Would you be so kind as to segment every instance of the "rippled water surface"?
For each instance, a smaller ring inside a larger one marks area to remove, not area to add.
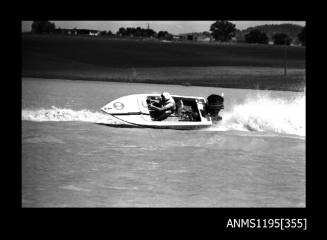
[[[115,83],[23,78],[22,84],[22,207],[192,207],[305,207],[305,97],[303,93],[233,89],[147,84]],[[222,114],[224,120],[217,125],[207,129],[185,131],[175,130],[135,128],[120,128],[120,121],[100,112],[100,108],[108,102],[124,95],[140,93],[157,93],[168,90],[171,94],[201,96],[205,97],[213,93],[225,93],[225,108]],[[98,123],[111,123],[110,127]]]

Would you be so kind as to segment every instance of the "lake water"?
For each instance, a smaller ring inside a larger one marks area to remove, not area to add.
[[[22,207],[305,207],[306,182],[305,169],[305,93],[184,86],[104,82],[22,78]],[[124,95],[142,93],[159,93],[166,90],[172,94],[208,97],[212,93],[225,93],[225,108],[221,113],[223,121],[209,129],[184,131],[178,130],[135,128],[121,128],[121,122],[101,112],[100,108],[109,102]],[[112,124],[107,126],[98,123]]]

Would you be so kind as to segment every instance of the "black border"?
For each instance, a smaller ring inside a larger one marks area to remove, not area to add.
[[[312,83],[314,68],[313,58],[311,54],[313,50],[314,42],[308,39],[306,52],[307,80],[306,93],[309,97],[306,101],[306,124],[307,128],[306,141],[306,208],[187,208],[179,209],[173,208],[165,209],[126,208],[74,209],[21,209],[21,98],[21,47],[20,37],[21,33],[21,20],[45,19],[66,20],[84,19],[89,20],[209,20],[215,19],[248,20],[297,20],[306,21],[307,35],[313,34],[315,22],[312,17],[308,16],[309,8],[305,10],[283,4],[274,3],[273,6],[265,6],[270,12],[259,10],[256,5],[250,5],[246,3],[240,5],[234,3],[230,11],[225,11],[226,5],[219,3],[210,6],[210,2],[202,4],[189,2],[177,5],[173,2],[159,2],[143,3],[136,2],[121,6],[106,4],[104,8],[99,5],[89,3],[85,10],[80,10],[80,4],[68,6],[61,3],[51,3],[59,5],[49,11],[41,11],[36,7],[33,11],[34,6],[30,5],[28,7],[23,5],[15,22],[16,31],[12,34],[16,37],[11,48],[18,54],[14,58],[12,71],[18,79],[10,81],[12,88],[9,95],[14,94],[15,102],[10,104],[16,124],[11,128],[15,130],[15,136],[10,137],[10,145],[16,146],[11,151],[13,157],[19,159],[9,177],[17,184],[13,187],[15,199],[9,202],[19,209],[19,213],[22,221],[32,228],[36,222],[35,227],[64,226],[68,224],[79,225],[80,230],[86,227],[95,230],[111,229],[115,226],[121,226],[124,233],[135,230],[137,232],[143,231],[158,230],[154,236],[160,236],[163,232],[175,229],[186,234],[203,237],[210,232],[214,238],[219,237],[219,232],[283,232],[278,230],[256,229],[225,229],[228,218],[308,218],[308,232],[310,232],[317,229],[317,220],[313,216],[315,202],[313,198],[313,189],[314,161],[323,159],[315,159],[311,149],[313,138],[309,125],[313,123],[312,116],[315,114],[310,106],[313,93]],[[235,7],[241,8],[241,12],[236,12]],[[260,6],[265,5],[270,3],[261,3]],[[151,11],[147,10],[150,5]],[[247,12],[247,8],[252,9]]]

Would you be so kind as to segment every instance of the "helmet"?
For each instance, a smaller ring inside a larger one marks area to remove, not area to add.
[[[166,99],[168,99],[172,96],[167,92],[164,92],[160,95]]]

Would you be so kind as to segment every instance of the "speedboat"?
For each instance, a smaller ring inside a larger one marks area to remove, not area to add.
[[[164,128],[177,129],[193,129],[210,127],[213,123],[221,120],[222,119],[219,115],[220,110],[224,108],[223,104],[224,100],[223,96],[212,94],[206,99],[202,97],[189,96],[171,95],[176,103],[176,110],[167,119],[160,121],[156,120],[154,111],[148,108],[151,103],[160,99],[160,94],[134,94],[132,95],[124,96],[110,102],[101,108],[102,111],[134,127]]]

